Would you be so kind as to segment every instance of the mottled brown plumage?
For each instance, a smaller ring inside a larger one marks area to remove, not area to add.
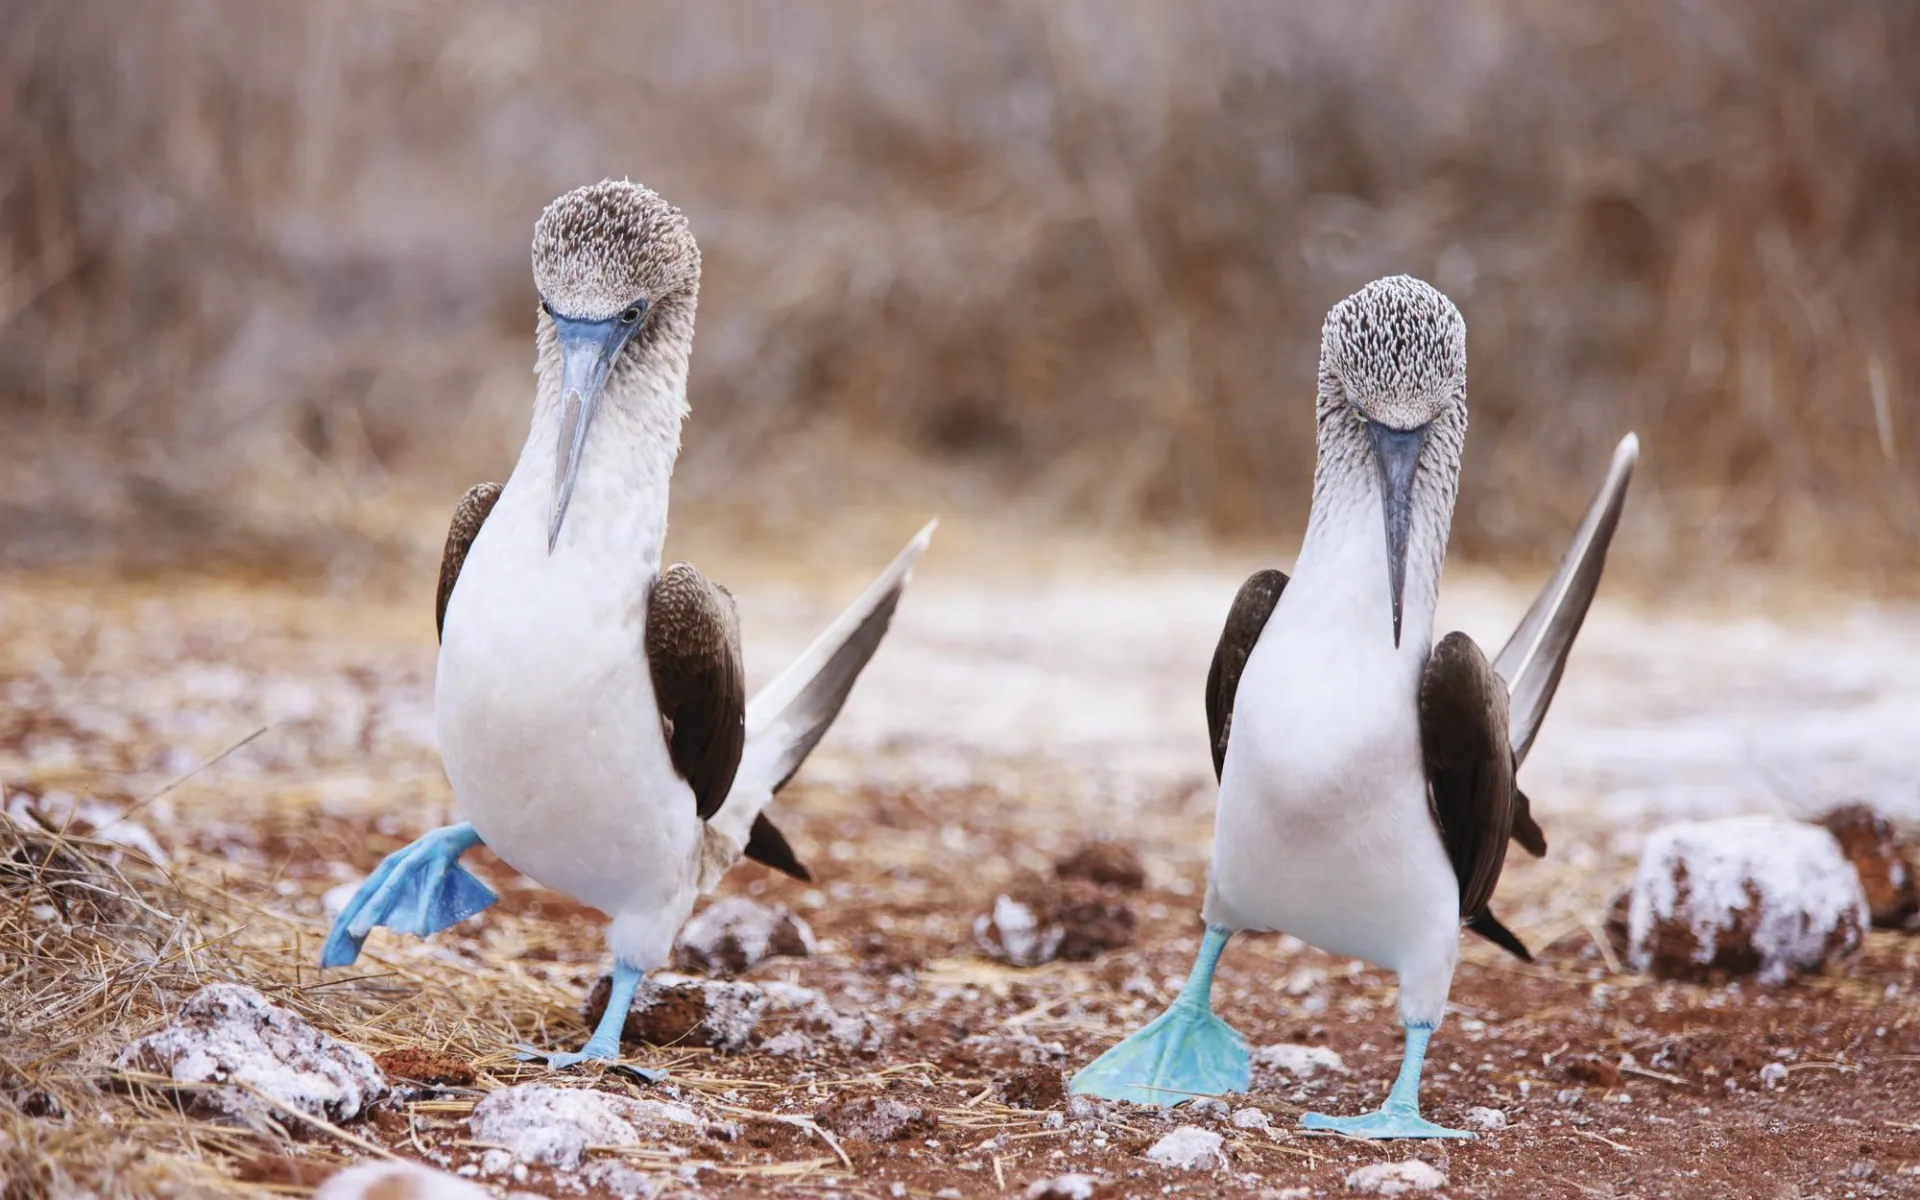
[[[687,563],[675,563],[663,570],[653,588],[645,623],[645,653],[674,767],[693,789],[698,816],[704,821],[718,811],[730,791],[744,749],[746,694],[736,609],[731,595]]]
[[[1206,707],[1216,779],[1220,779],[1231,734],[1233,705],[1243,670],[1289,579],[1277,569],[1264,569],[1249,577],[1236,595],[1213,656],[1206,684]]]
[[[1419,694],[1420,731],[1429,789],[1430,809],[1459,881],[1461,918],[1470,928],[1524,959],[1531,959],[1526,947],[1487,910],[1503,869],[1507,842],[1516,832],[1516,815],[1522,800],[1514,782],[1515,756],[1508,737],[1508,691],[1475,643],[1465,634],[1454,631],[1436,645],[1424,669]],[[1528,815],[1525,826],[1538,841],[1539,831]]]
[[[447,607],[469,551],[488,515],[501,495],[501,485],[489,482],[476,485],[464,494],[453,515],[444,549],[436,603],[436,636],[443,635]]]

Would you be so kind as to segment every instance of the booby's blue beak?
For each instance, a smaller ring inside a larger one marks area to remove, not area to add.
[[[616,316],[598,322],[564,317],[543,301],[543,307],[555,325],[562,363],[561,399],[549,539],[549,554],[555,548],[579,470],[588,433],[613,366],[624,347],[641,326],[647,303],[642,299]]]
[[[1424,425],[1408,430],[1398,430],[1371,420],[1366,420],[1365,426],[1372,445],[1380,483],[1386,533],[1395,648],[1400,646],[1406,564],[1413,512],[1413,488],[1428,427]]]

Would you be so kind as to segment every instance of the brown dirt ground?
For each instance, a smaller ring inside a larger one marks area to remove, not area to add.
[[[734,1140],[690,1134],[625,1154],[675,1196],[1016,1197],[1032,1182],[1072,1171],[1104,1176],[1107,1196],[1344,1195],[1344,1176],[1361,1164],[1420,1156],[1446,1171],[1448,1197],[1869,1197],[1920,1193],[1920,1013],[1911,997],[1920,937],[1877,930],[1851,961],[1784,988],[1654,982],[1616,970],[1597,933],[1609,887],[1626,872],[1603,827],[1562,820],[1547,861],[1512,863],[1501,901],[1540,955],[1532,967],[1469,943],[1427,1071],[1427,1115],[1459,1125],[1473,1105],[1502,1109],[1512,1125],[1468,1143],[1376,1144],[1295,1130],[1306,1107],[1353,1113],[1379,1101],[1399,1059],[1391,979],[1272,935],[1236,938],[1220,969],[1215,1008],[1255,1045],[1294,1041],[1332,1048],[1349,1069],[1299,1082],[1257,1070],[1249,1104],[1269,1114],[1272,1135],[1189,1114],[1120,1105],[1069,1117],[1056,1082],[1170,1001],[1196,947],[1212,793],[1187,785],[1109,815],[1102,830],[1141,849],[1145,888],[1106,893],[1135,912],[1138,940],[1090,961],[1014,970],[976,956],[970,926],[999,892],[1078,848],[1089,827],[1029,784],[811,783],[804,774],[778,805],[784,827],[820,881],[812,888],[745,863],[723,888],[787,904],[811,923],[820,945],[812,959],[772,959],[742,976],[817,987],[837,1008],[875,1013],[892,1031],[880,1050],[852,1051],[818,1038],[812,1059],[630,1046],[635,1061],[671,1071],[661,1090],[742,1127]],[[15,925],[0,949],[0,999],[13,1017],[0,1051],[0,1161],[8,1200],[93,1185],[105,1193],[302,1193],[371,1147],[457,1169],[481,1159],[463,1118],[488,1090],[537,1079],[640,1093],[654,1090],[614,1070],[552,1073],[514,1061],[510,1044],[570,1045],[586,1035],[577,1004],[605,968],[597,915],[521,879],[482,852],[471,857],[504,898],[489,912],[424,944],[377,933],[356,968],[321,975],[312,965],[324,928],[320,895],[424,829],[443,820],[447,796],[421,749],[385,731],[380,714],[416,704],[431,657],[399,618],[292,596],[246,604],[245,653],[293,679],[332,679],[369,700],[343,711],[291,702],[299,752],[262,743],[145,811],[171,859],[170,901],[202,940],[174,971],[120,979],[113,1004],[81,1004],[35,973],[26,935],[31,892],[0,886]],[[10,642],[0,668],[0,765],[10,786],[139,798],[169,774],[134,698],[99,681],[139,675],[156,653],[219,662],[237,654],[234,594],[217,589],[153,615],[151,595],[4,594]],[[392,1076],[418,1081],[346,1128],[226,1129],[181,1116],[162,1098],[115,1080],[107,1061],[128,1036],[151,1027],[193,982],[246,981],[377,1056]],[[1174,1122],[1209,1125],[1226,1135],[1227,1169],[1202,1175],[1157,1167],[1142,1155]],[[804,1120],[832,1127],[844,1106],[881,1095],[925,1110],[898,1140],[828,1139]],[[487,1183],[534,1195],[578,1196],[577,1179],[540,1167]],[[114,614],[146,617],[152,645],[118,645]],[[339,795],[321,783],[353,761],[374,783]],[[107,1142],[138,1144],[143,1156],[100,1154]],[[1769,1088],[1758,1072],[1776,1061],[1787,1075]],[[218,749],[229,726],[213,721],[204,744]]]

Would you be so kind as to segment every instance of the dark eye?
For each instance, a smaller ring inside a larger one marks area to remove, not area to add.
[[[540,302],[540,310],[551,318],[555,315],[551,305],[544,297]]]
[[[642,309],[638,306],[626,308],[620,315],[620,319],[623,324],[632,324],[638,321],[642,313]]]

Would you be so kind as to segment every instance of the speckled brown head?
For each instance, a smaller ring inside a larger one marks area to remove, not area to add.
[[[544,348],[550,335],[560,368],[557,449],[549,532],[549,553],[557,545],[589,432],[611,376],[630,378],[648,371],[684,383],[700,274],[700,254],[683,214],[652,191],[632,182],[610,180],[570,191],[549,204],[536,223],[532,247],[533,274],[541,297],[540,338]]]
[[[1422,281],[1403,275],[1377,279],[1331,309],[1322,330],[1321,368],[1323,380],[1337,386],[1339,395],[1367,420],[1397,430],[1410,430],[1430,423],[1451,405],[1464,406],[1466,397],[1466,327],[1460,312],[1446,296]]]
[[[532,246],[533,274],[542,299],[555,316],[587,321],[605,321],[634,306],[656,307],[664,300],[696,292],[700,275],[700,252],[683,214],[647,187],[628,181],[609,180],[572,190],[549,203],[536,223]]]
[[[1370,456],[1377,473],[1385,523],[1395,645],[1400,642],[1408,547],[1417,503],[1433,510],[1442,552],[1455,493],[1466,424],[1466,328],[1460,312],[1446,296],[1422,281],[1403,275],[1376,280],[1332,308],[1323,324],[1318,403],[1321,461]]]

